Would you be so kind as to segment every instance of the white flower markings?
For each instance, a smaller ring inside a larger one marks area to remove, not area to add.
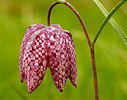
[[[77,87],[77,74],[76,61],[75,50],[73,40],[70,32],[67,31],[62,29],[59,25],[54,24],[50,26],[47,26],[39,24],[36,24],[32,25],[28,28],[26,33],[23,39],[20,51],[20,73],[21,81],[22,83],[24,79],[25,80],[27,85],[27,88],[30,93],[34,91],[40,84],[44,77],[47,67],[49,66],[52,76],[54,83],[56,86],[58,90],[62,92],[64,89],[65,84],[67,79],[69,78],[74,86]]]

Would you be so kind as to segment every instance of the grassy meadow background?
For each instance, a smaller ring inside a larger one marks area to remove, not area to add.
[[[46,20],[47,12],[49,6],[54,0],[0,0],[0,100],[94,100],[93,80],[92,76],[89,49],[82,29],[78,21],[73,13],[68,8],[63,5],[59,5],[53,10],[52,14],[51,23],[54,24],[60,24],[63,28],[68,30],[72,33],[75,44],[76,50],[77,61],[78,77],[78,88],[74,88],[71,84],[69,80],[67,81],[66,86],[64,92],[60,93],[56,88],[52,80],[49,68],[46,72],[45,78],[40,86],[31,95],[27,92],[25,83],[20,83],[19,72],[19,56],[20,46],[22,39],[27,27],[32,24],[38,23],[39,24],[46,24]],[[97,67],[98,76],[99,90],[100,100],[127,100],[127,49],[115,30],[114,30],[110,24],[107,24],[99,38],[95,46]],[[92,0],[67,0],[73,4],[75,8],[79,11],[84,20],[92,38],[93,38],[99,26],[104,18],[103,14],[101,12]],[[127,34],[127,3],[122,6],[114,16],[114,17]],[[119,0],[100,0],[109,12],[111,9]]]

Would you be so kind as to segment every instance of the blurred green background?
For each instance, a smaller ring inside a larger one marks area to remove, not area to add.
[[[63,28],[68,30],[72,33],[75,44],[76,50],[77,61],[78,75],[78,87],[77,89],[72,86],[69,80],[67,81],[66,86],[64,92],[60,93],[55,87],[52,80],[49,69],[47,70],[46,75],[42,83],[37,90],[30,94],[27,92],[25,83],[21,84],[19,77],[19,56],[20,46],[22,39],[27,27],[31,24],[37,23],[40,24],[46,24],[46,20],[47,12],[49,6],[54,0],[0,0],[0,100],[92,100],[94,99],[93,80],[92,76],[89,49],[82,29],[78,21],[71,11],[66,6],[60,5],[55,8],[52,13],[51,24],[60,24]],[[95,46],[98,77],[99,89],[100,100],[127,100],[127,49],[119,37],[117,33],[110,24],[107,24]],[[104,18],[103,14],[99,10],[92,0],[68,0],[79,12],[85,21],[86,25],[87,26],[91,36],[93,38],[99,26]],[[115,15],[114,17],[127,34],[127,3],[121,7]],[[119,0],[100,0],[105,7],[110,11],[111,9]]]

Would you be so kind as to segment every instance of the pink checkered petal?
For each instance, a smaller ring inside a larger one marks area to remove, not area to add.
[[[46,68],[47,68],[47,59],[46,57],[47,53],[45,45],[45,39],[40,36],[39,33],[40,35],[42,30],[37,30],[39,31],[35,31],[31,37],[31,38],[28,42],[25,49],[24,53],[23,62],[25,77],[26,82],[28,90],[30,93],[36,89],[40,84],[44,77]]]
[[[66,38],[66,43],[67,47],[66,45],[67,49],[67,53],[69,58],[69,63],[68,61],[69,65],[69,69],[68,72],[69,74],[68,74],[72,84],[76,87],[77,87],[77,74],[76,61],[76,55],[75,57],[76,53],[75,55],[75,49],[73,40],[70,32],[66,31],[63,31],[67,34],[69,34],[65,36]],[[69,72],[70,72],[71,73],[69,73]]]
[[[51,45],[50,46],[50,51],[49,55],[50,59],[49,58],[50,63],[50,67],[52,74],[53,79],[55,84],[59,91],[63,91],[66,81],[68,77],[71,79],[72,84],[76,87],[77,85],[76,80],[77,82],[76,77],[77,79],[77,73],[75,61],[75,54],[74,47],[71,35],[68,31],[65,31],[60,28],[60,26],[54,25],[56,26],[52,25],[52,27],[51,27],[46,31],[50,31],[49,33],[50,37],[53,37],[49,39],[51,40],[49,41],[53,44]]]
[[[51,68],[50,67],[51,71],[53,80],[55,85],[60,92],[61,92],[65,89],[64,88],[67,78],[66,69],[64,65],[60,65],[60,64],[57,66],[53,66],[53,64],[50,64]],[[59,61],[59,63],[60,63],[60,62]]]
[[[67,56],[68,56],[66,50],[65,51],[66,47],[65,42],[63,39],[61,43],[56,43],[56,45],[54,45],[55,47],[54,49],[50,48],[50,53],[49,58],[50,56],[49,60],[49,64],[51,71],[54,82],[54,83],[58,89],[58,90],[62,92],[64,89],[65,84],[68,77],[67,72],[67,65],[68,67]]]
[[[20,61],[20,78],[22,83],[24,79],[24,72],[23,61],[22,60],[24,55],[24,51],[28,41],[30,40],[32,34],[36,31],[40,29],[42,29],[46,26],[39,24],[32,24],[34,25],[30,25],[27,30],[26,34],[25,34],[21,45],[20,54],[20,59],[19,57]]]

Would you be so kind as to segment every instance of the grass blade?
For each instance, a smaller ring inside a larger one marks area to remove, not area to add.
[[[124,4],[127,0],[122,0],[112,9],[110,13],[107,11],[103,5],[104,4],[100,4],[102,3],[98,0],[93,0],[95,3],[97,5],[104,15],[106,17],[103,22],[99,28],[97,33],[93,42],[94,45],[99,36],[104,27],[107,23],[109,20],[110,23],[118,33],[120,37],[121,37],[126,46],[127,46],[127,37],[123,30],[122,29],[112,16],[113,16],[116,11]]]

